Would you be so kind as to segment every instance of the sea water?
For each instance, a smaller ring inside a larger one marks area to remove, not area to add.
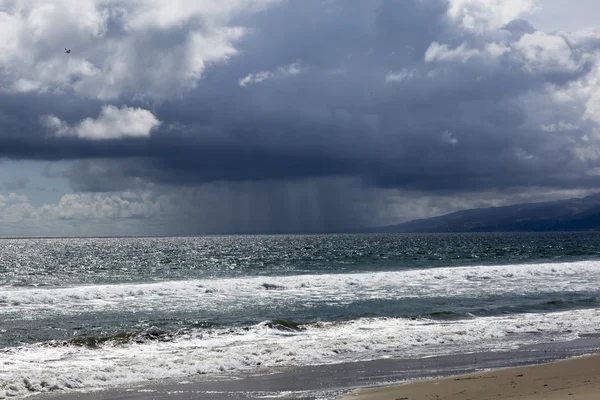
[[[198,376],[219,378],[266,374],[295,368],[382,359],[421,358],[444,355],[508,351],[533,344],[571,341],[600,334],[600,233],[513,233],[505,234],[236,236],[133,238],[0,239],[0,397],[24,397],[38,392],[84,390],[131,385],[167,378],[185,379]]]

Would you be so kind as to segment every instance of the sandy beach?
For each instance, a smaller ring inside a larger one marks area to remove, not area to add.
[[[523,367],[502,369],[441,379],[416,382],[394,387],[363,389],[344,397],[343,400],[417,400],[421,399],[450,400],[484,400],[488,399],[555,400],[563,399],[576,400],[596,400],[600,398],[600,355],[574,358],[547,364]]]

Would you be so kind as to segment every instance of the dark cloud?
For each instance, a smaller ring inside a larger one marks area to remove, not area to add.
[[[97,118],[102,103],[94,100],[84,100],[67,93],[1,95],[0,158],[77,161],[64,173],[76,191],[120,191],[150,184],[190,187],[227,182],[237,185],[249,184],[246,194],[262,186],[325,179],[353,179],[361,188],[402,189],[413,191],[455,193],[483,190],[514,190],[521,187],[592,188],[600,186],[600,174],[589,173],[600,166],[598,156],[582,156],[583,149],[598,148],[591,134],[595,124],[584,116],[586,111],[543,99],[548,90],[567,90],[572,82],[582,81],[594,71],[595,59],[588,57],[598,42],[570,43],[572,66],[563,59],[548,59],[540,66],[517,54],[517,41],[536,32],[527,21],[516,19],[491,32],[474,32],[462,29],[447,17],[447,1],[389,1],[359,2],[310,0],[285,2],[255,15],[238,15],[233,22],[250,30],[235,46],[240,52],[225,62],[209,66],[195,88],[181,97],[149,102],[140,97],[113,103],[148,108],[163,124],[148,137],[97,141],[55,136],[39,122],[42,115],[54,115],[72,126],[85,118]],[[290,198],[269,186],[274,203],[269,206],[274,221],[286,220],[283,215],[299,215],[309,210],[285,214]],[[334,209],[345,200],[322,188],[324,209]],[[161,34],[160,40],[177,43],[186,38],[180,28]],[[119,37],[119,21],[111,20],[108,37]],[[428,60],[426,55],[434,42],[443,52]],[[241,86],[240,81],[251,74],[263,80]],[[247,194],[257,204],[265,201]]]
[[[535,28],[528,21],[521,19],[514,19],[503,27],[503,29],[508,31],[520,38],[521,37],[526,34],[530,34],[535,32]]]

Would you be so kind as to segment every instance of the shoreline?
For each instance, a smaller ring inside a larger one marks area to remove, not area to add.
[[[342,397],[338,400],[408,400],[419,399],[474,400],[518,398],[522,400],[558,400],[562,399],[583,400],[597,400],[600,395],[600,355],[596,354],[565,359],[548,363],[517,367],[494,369],[482,372],[411,382],[394,386],[359,389]]]
[[[209,376],[180,379],[174,378],[111,388],[107,387],[97,391],[93,390],[41,393],[36,398],[42,400],[111,400],[117,398],[123,400],[183,400],[191,398],[200,398],[208,400],[251,400],[269,398],[292,400],[314,400],[318,399],[337,400],[363,400],[358,394],[395,392],[401,383],[412,382],[407,385],[419,385],[453,379],[465,374],[480,375],[523,368],[529,368],[533,365],[551,365],[558,360],[579,360],[593,356],[600,368],[600,337],[595,336],[568,342],[556,342],[526,346],[510,351],[473,353],[425,358],[385,359],[337,364],[307,366],[276,371],[262,375],[222,377],[218,379]],[[365,397],[364,400],[395,400],[404,396],[398,395],[394,397]],[[457,400],[480,399],[476,397],[457,397],[448,399]],[[435,400],[436,397],[412,397],[407,400],[428,399]],[[582,396],[579,400],[589,400]],[[596,375],[600,378],[600,370]]]

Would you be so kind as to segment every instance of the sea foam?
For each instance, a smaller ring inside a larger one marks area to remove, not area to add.
[[[343,305],[365,300],[396,300],[433,297],[454,298],[504,294],[521,295],[540,293],[563,293],[587,291],[594,292],[598,290],[597,283],[600,279],[600,262],[594,261],[583,262],[437,268],[412,270],[335,274],[313,274],[272,277],[249,277],[170,281],[151,283],[103,285],[90,285],[73,287],[31,288],[0,287],[0,317],[7,319],[11,317],[36,319],[54,315],[74,315],[84,312],[137,312],[141,310],[159,310],[163,312],[173,312],[190,308],[217,312],[278,304],[296,304],[307,307],[323,304]]]
[[[186,377],[201,374],[223,375],[242,372],[251,373],[271,372],[286,367],[335,363],[393,357],[422,357],[470,352],[506,350],[530,343],[575,339],[581,335],[597,333],[600,325],[600,308],[563,312],[519,314],[497,317],[484,317],[453,321],[399,318],[364,318],[351,321],[314,323],[304,326],[302,330],[283,330],[273,328],[273,324],[266,322],[249,327],[233,329],[194,329],[167,340],[122,343],[106,342],[97,347],[76,346],[68,343],[41,343],[0,350],[0,397],[14,396],[21,397],[34,393],[75,388],[86,389],[129,384],[164,378]]]

